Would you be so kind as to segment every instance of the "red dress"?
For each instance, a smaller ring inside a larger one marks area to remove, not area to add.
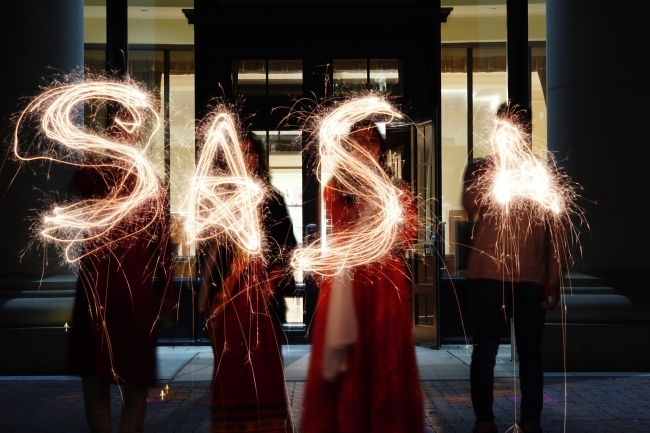
[[[153,386],[157,382],[156,368],[157,324],[162,313],[169,313],[174,302],[171,283],[173,266],[169,230],[164,217],[158,217],[145,231],[138,231],[148,223],[151,216],[149,208],[145,205],[117,225],[112,231],[104,247],[80,259],[77,289],[73,314],[68,363],[69,373],[81,375],[97,375],[116,383],[125,383],[130,385]],[[85,198],[103,197],[112,187],[94,168],[81,168],[76,175],[76,182]],[[123,238],[124,234],[137,232],[137,234]],[[154,284],[154,277],[157,273],[158,281]]]
[[[348,348],[345,370],[333,382],[323,378],[322,369],[327,313],[333,277],[325,278],[321,287],[321,295],[317,309],[312,337],[312,348],[305,392],[301,432],[306,433],[339,433],[344,432],[369,433],[424,432],[422,397],[415,356],[410,299],[411,295],[411,284],[407,276],[402,251],[393,251],[381,262],[359,267],[352,274],[352,285],[357,323],[357,341]],[[328,187],[325,191],[325,199],[331,211],[335,232],[338,223],[350,213],[345,198]],[[415,235],[416,219],[411,193],[405,190],[404,211],[408,215],[401,234],[403,244],[410,244]]]
[[[293,229],[281,196],[274,193],[265,205],[264,225],[269,260],[258,256],[249,261],[242,272],[229,270],[225,272],[237,272],[237,281],[228,297],[223,301],[223,293],[218,287],[222,283],[214,272],[212,278],[215,282],[208,291],[208,309],[210,316],[207,325],[210,333],[215,360],[211,395],[212,421],[212,432],[240,431],[245,432],[285,433],[293,431],[286,394],[281,349],[281,328],[278,309],[273,309],[273,304],[284,300],[278,294],[278,283],[288,280],[282,277],[282,263],[289,252],[296,244],[293,234]],[[233,257],[232,250],[223,255]]]

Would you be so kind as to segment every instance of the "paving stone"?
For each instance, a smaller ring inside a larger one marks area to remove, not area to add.
[[[544,409],[542,423],[547,433],[557,432],[570,433],[586,432],[627,433],[650,432],[650,377],[645,376],[629,377],[588,377],[546,378]],[[10,380],[0,380],[0,433],[40,432],[73,433],[87,431],[80,380]],[[167,395],[161,401],[159,393],[165,383],[150,391],[145,431],[149,433],[209,433],[210,421],[209,401],[210,381],[190,382],[172,382]],[[471,432],[474,422],[468,380],[422,380],[425,432],[430,433]],[[514,423],[519,401],[516,381],[504,378],[495,380],[495,408],[496,422],[501,432],[506,432]],[[288,399],[292,408],[292,419],[296,425],[300,425],[305,381],[291,381],[286,383]],[[114,428],[119,423],[120,397],[117,387],[113,387],[112,403]]]

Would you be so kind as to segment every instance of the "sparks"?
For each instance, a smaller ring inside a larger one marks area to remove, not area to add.
[[[556,175],[555,167],[535,156],[525,137],[526,132],[508,120],[498,119],[495,123],[491,139],[492,151],[496,158],[491,180],[492,184],[491,190],[492,198],[496,203],[509,208],[515,205],[525,205],[531,203],[544,210],[549,210],[557,215],[565,211],[568,191],[562,183],[562,179]]]
[[[133,233],[120,233],[117,238],[123,239],[147,228],[164,210],[159,180],[146,154],[161,123],[150,95],[132,82],[120,82],[104,78],[97,78],[77,83],[56,85],[35,98],[19,115],[14,133],[13,152],[17,159],[24,162],[40,160],[78,166],[93,167],[99,170],[111,169],[122,174],[122,178],[115,178],[115,186],[107,197],[79,201],[56,206],[42,216],[38,232],[45,241],[54,242],[62,248],[65,260],[70,264],[120,239],[107,236],[119,223],[136,209],[146,206],[148,218],[140,223]],[[146,130],[150,136],[139,146],[85,131],[79,120],[85,103],[103,106],[109,103],[115,103],[122,107],[115,121],[118,128],[126,135],[137,135]],[[20,132],[28,117],[39,120],[42,133],[47,139],[40,142],[35,150],[21,148]],[[83,242],[86,246],[82,254],[78,248]],[[135,185],[126,185],[128,177]],[[84,155],[93,155],[84,161]]]
[[[325,239],[326,245],[321,246],[319,241],[300,249],[296,249],[292,258],[291,264],[294,269],[309,271],[324,275],[336,275],[345,269],[379,261],[393,248],[398,238],[399,226],[403,219],[400,203],[401,190],[393,185],[389,177],[371,154],[352,139],[351,133],[343,132],[343,129],[372,116],[390,120],[403,117],[393,106],[384,99],[376,96],[368,96],[350,100],[342,104],[323,117],[317,124],[319,152],[320,160],[329,160],[336,164],[332,175],[341,187],[341,192],[350,196],[364,205],[360,212],[360,217],[355,227],[339,229],[335,227],[331,238]]]
[[[492,156],[488,157],[474,176],[467,190],[476,190],[479,207],[484,209],[483,215],[487,218],[495,218],[499,229],[499,241],[494,252],[494,259],[502,262],[511,255],[519,257],[513,237],[513,233],[526,233],[526,227],[517,227],[522,224],[543,224],[549,227],[553,248],[557,252],[556,259],[565,267],[572,260],[569,247],[570,241],[577,239],[577,230],[571,221],[571,216],[576,215],[584,222],[582,211],[576,204],[577,194],[577,186],[563,173],[557,167],[551,154],[544,160],[534,154],[529,143],[529,133],[517,122],[516,113],[495,119],[487,142]],[[519,263],[515,259],[514,266],[518,269]]]
[[[214,111],[203,133],[203,143],[196,169],[196,175],[192,178],[190,192],[184,207],[187,213],[185,229],[190,241],[205,241],[224,234],[249,254],[258,254],[261,250],[261,231],[257,208],[263,199],[265,191],[261,182],[248,172],[237,133],[238,130],[233,115],[224,108],[220,107]]]

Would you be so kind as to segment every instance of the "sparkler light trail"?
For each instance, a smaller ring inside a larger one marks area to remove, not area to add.
[[[202,133],[203,141],[195,176],[191,180],[190,192],[184,207],[188,213],[185,228],[190,241],[204,241],[225,235],[241,248],[251,254],[259,254],[262,248],[260,223],[257,209],[265,194],[263,184],[248,172],[237,134],[238,130],[234,120],[234,116],[223,107],[216,108]]]
[[[578,196],[576,191],[577,187],[568,177],[558,169],[551,154],[545,161],[534,154],[527,138],[529,134],[517,121],[517,113],[512,112],[495,120],[486,145],[490,146],[491,156],[486,158],[471,179],[471,183],[467,188],[468,193],[476,196],[477,205],[484,217],[494,219],[499,231],[493,258],[507,267],[507,272],[518,274],[518,243],[515,239],[515,233],[524,236],[528,229],[521,224],[539,224],[548,226],[552,245],[556,253],[559,269],[565,268],[571,258],[569,247],[570,239],[577,239],[577,229],[571,224],[571,215],[578,215],[583,221],[581,209],[575,203]],[[503,260],[510,256],[509,265]]]
[[[506,212],[513,206],[525,206],[528,201],[533,203],[542,210],[549,210],[558,215],[567,208],[566,202],[571,199],[565,195],[569,192],[564,185],[563,179],[558,176],[554,166],[548,164],[535,156],[525,137],[525,132],[519,127],[510,121],[503,119],[496,119],[491,140],[493,154],[496,155],[494,170],[491,174],[491,195],[493,200],[503,206]]]
[[[65,260],[71,263],[104,247],[146,229],[164,210],[159,179],[145,154],[161,124],[150,94],[131,82],[120,82],[106,78],[85,79],[86,81],[71,84],[59,83],[47,90],[30,102],[18,117],[13,139],[13,152],[17,159],[24,162],[39,160],[95,168],[103,172],[110,171],[115,178],[115,186],[107,197],[100,197],[55,206],[43,216],[38,226],[39,233],[45,241],[54,242],[62,248]],[[100,107],[110,103],[118,104],[120,111],[116,114],[115,126],[125,138],[121,140],[104,137],[85,131],[78,119],[82,118],[84,102]],[[40,121],[41,133],[48,140],[39,140],[23,149],[20,132],[29,118]],[[148,217],[133,228],[134,232],[108,235],[125,218],[140,208],[146,208]],[[135,146],[133,136],[139,136],[144,132],[149,133],[149,138],[140,146]],[[81,242],[85,244],[84,253],[79,253]],[[83,161],[84,155],[92,156]]]
[[[335,108],[316,123],[318,145],[320,160],[330,160],[336,162],[330,185],[337,184],[341,193],[351,197],[364,209],[358,209],[361,216],[354,227],[335,228],[331,239],[327,239],[327,245],[322,249],[318,241],[301,249],[296,249],[291,262],[292,268],[314,272],[323,275],[335,275],[348,268],[379,261],[394,247],[398,237],[400,224],[403,220],[401,204],[401,190],[395,186],[371,153],[352,138],[355,131],[348,133],[342,130],[371,116],[390,120],[403,117],[389,102],[379,96],[367,96],[349,100]]]

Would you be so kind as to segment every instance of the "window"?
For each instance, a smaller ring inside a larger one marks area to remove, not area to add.
[[[390,93],[394,95],[400,95],[404,92],[400,78],[402,67],[402,61],[395,59],[342,59],[333,61],[333,92],[334,96],[341,96],[346,94],[357,93],[367,90],[378,93],[385,94]]]
[[[302,60],[238,60],[233,63],[233,94],[248,96],[278,95],[302,95],[303,91],[303,81]]]
[[[442,140],[441,147],[441,157],[443,162],[441,166],[442,194],[441,200],[442,208],[442,219],[445,229],[445,252],[450,255],[456,253],[456,228],[457,222],[467,220],[467,214],[462,205],[462,178],[467,159],[470,146],[468,138],[468,99],[467,48],[449,48],[442,50],[441,65],[442,69],[441,80],[441,120],[443,127],[441,131]]]
[[[176,252],[180,259],[176,272],[178,276],[194,275],[193,265],[194,247],[183,241],[184,237],[182,233],[184,210],[182,206],[189,184],[189,180],[194,175],[195,153],[194,128],[194,56],[191,47],[181,47],[169,49],[145,48],[135,46],[129,48],[129,76],[145,86],[152,92],[157,111],[164,124],[153,139],[148,156],[161,179],[165,179],[170,195],[170,219],[172,231],[172,243],[176,244]],[[105,47],[92,45],[85,49],[85,65],[95,71],[100,72],[105,68]],[[90,105],[85,108],[86,124],[100,130],[105,126],[105,116],[100,112],[95,113]],[[143,135],[143,140],[150,138]]]
[[[462,205],[462,175],[468,158],[484,157],[491,150],[484,145],[498,106],[507,100],[506,48],[504,43],[484,44],[450,44],[442,47],[441,68],[441,93],[442,107],[441,114],[442,220],[445,224],[445,241],[447,269],[451,275],[464,268],[464,258],[459,259],[459,255],[466,258],[466,249],[471,233],[466,230],[463,222],[469,218]],[[542,158],[546,158],[546,50],[543,42],[531,42],[530,53],[531,77],[531,103],[533,135],[533,151]]]

